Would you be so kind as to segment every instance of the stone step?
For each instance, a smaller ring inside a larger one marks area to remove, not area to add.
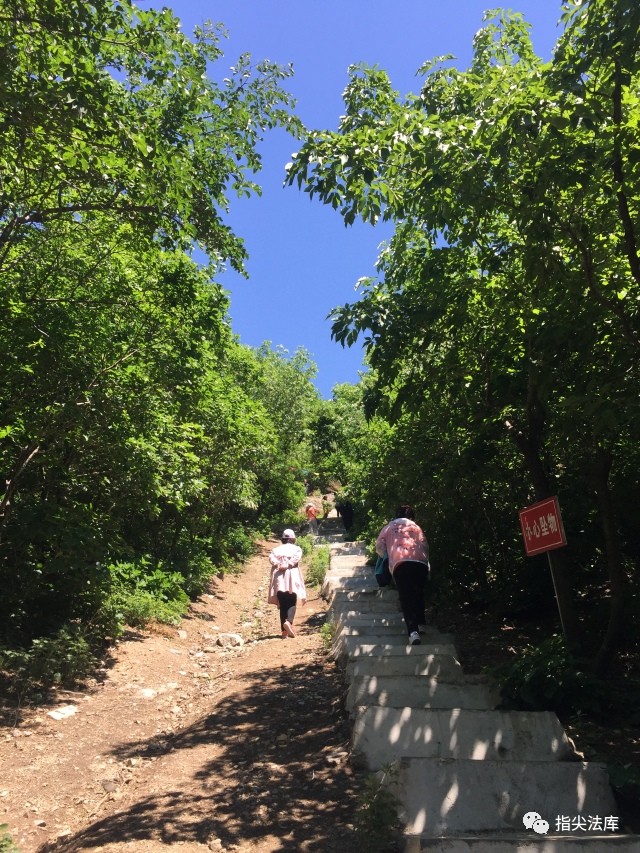
[[[401,637],[403,642],[408,644],[408,638],[406,625],[400,612],[360,614],[348,618],[342,611],[331,620],[334,627],[334,636],[341,635],[346,637],[351,636],[369,636],[373,634],[382,637]],[[422,629],[421,638],[426,642],[427,640],[440,639],[443,635],[435,628],[430,626]]]
[[[425,676],[364,676],[352,678],[346,700],[346,709],[350,712],[361,706],[379,706],[393,708],[411,708],[466,709],[487,710],[495,708],[499,698],[489,684],[484,683],[450,682]]]
[[[369,636],[374,635],[385,638],[399,637],[403,643],[408,643],[408,637],[405,627],[401,620],[394,624],[384,624],[366,619],[350,621],[339,629],[340,633],[345,636]],[[428,640],[434,638],[450,637],[450,635],[443,634],[433,627],[429,625],[421,636]],[[389,642],[394,642],[390,638]]]
[[[350,681],[352,677],[364,676],[428,676],[442,679],[451,683],[465,680],[461,665],[454,655],[448,654],[423,652],[412,656],[387,656],[381,657],[373,656],[352,658],[347,663],[345,671],[345,678]],[[419,646],[411,648],[421,649],[426,647]]]
[[[387,588],[376,588],[370,587],[359,589],[353,589],[337,588],[333,590],[326,597],[331,606],[338,606],[344,609],[345,606],[350,606],[352,609],[359,610],[370,608],[375,609],[383,604],[396,610],[400,610],[400,605],[398,596],[395,591],[388,591]]]
[[[371,579],[372,575],[369,569],[363,566],[350,566],[346,565],[343,567],[331,565],[333,567],[326,572],[325,577],[342,579],[351,578],[362,578]],[[334,557],[331,564],[338,562]]]
[[[327,613],[327,620],[331,622],[336,626],[341,626],[344,624],[357,624],[357,620],[368,620],[372,625],[378,619],[383,624],[386,619],[388,625],[402,626],[403,631],[406,631],[402,615],[399,610],[395,609],[368,611],[356,611],[351,609],[331,608]]]
[[[343,572],[332,576],[327,573],[323,586],[329,587],[333,590],[369,590],[378,591],[380,588],[374,576],[361,575],[363,576],[348,574]]]
[[[450,642],[426,642],[424,638],[422,644],[418,646],[410,646],[404,641],[400,642],[395,638],[378,638],[370,636],[341,636],[334,643],[330,652],[330,657],[344,666],[350,659],[363,657],[410,656],[421,656],[425,654],[449,654],[457,657],[455,646]]]
[[[397,608],[393,610],[390,608],[388,612],[377,610],[338,610],[337,621],[342,625],[352,625],[356,627],[360,625],[382,625],[388,627],[396,628],[400,625],[404,630],[404,620],[401,613]]]
[[[356,645],[394,645],[410,648],[407,634],[400,629],[391,632],[381,633],[381,629],[376,628],[374,632],[363,631],[362,628],[342,628],[337,631],[334,637],[331,649],[331,656],[336,660],[343,660],[345,655],[350,656],[351,649]],[[442,634],[434,630],[428,632],[421,636],[421,645],[414,648],[432,645],[452,645],[452,637],[448,634]]]
[[[327,575],[338,575],[346,577],[362,577],[376,579],[370,568],[360,562],[356,557],[345,555],[344,556],[332,557],[330,567],[327,571]]]
[[[400,759],[396,789],[404,805],[406,853],[605,853],[610,850],[640,853],[640,838],[610,831],[568,832],[556,826],[557,820],[615,818],[615,804],[605,771],[602,766],[561,759],[576,758],[558,720],[552,713],[496,711],[497,691],[480,678],[463,678],[452,637],[430,630],[420,646],[408,646],[396,589],[378,588],[372,566],[367,566],[364,550],[358,543],[341,543],[332,546],[332,561],[321,592],[330,604],[328,616],[338,630],[332,649],[333,658],[346,666],[346,678],[351,681],[346,706],[355,717],[352,744],[354,751],[362,753],[373,771]],[[540,832],[523,828],[522,816],[535,810],[544,818]]]
[[[556,818],[564,816],[570,819],[596,817],[603,818],[617,816],[617,809],[605,767],[597,763],[533,761],[517,762],[513,761],[411,758],[400,760],[396,789],[403,808],[402,818],[407,835],[432,837],[509,831],[523,832],[525,815],[535,812],[549,824],[548,831],[555,830]]]
[[[369,573],[373,574],[375,570],[373,566],[367,565],[365,557],[358,548],[351,543],[343,543],[335,546],[335,554],[331,555],[330,569],[346,565],[348,561],[351,564],[366,568]]]
[[[348,555],[355,559],[356,558],[361,562],[366,562],[366,556],[364,550],[360,544],[352,541],[347,541],[344,537],[344,533],[341,537],[333,534],[328,537],[330,548],[330,552],[332,561],[336,557],[344,556]]]
[[[334,582],[329,579],[323,581],[320,591],[321,596],[326,600],[332,603],[336,594],[342,594],[350,592],[373,595],[377,593],[379,589],[375,580],[350,578],[344,581]]]
[[[640,836],[632,835],[601,833],[590,835],[539,835],[532,831],[528,834],[516,833],[469,835],[445,838],[422,838],[408,837],[403,849],[404,853],[610,853],[640,853]]]
[[[556,761],[569,760],[574,754],[562,726],[554,713],[456,709],[444,710],[380,707],[358,708],[355,718],[352,737],[352,748],[364,755],[370,770],[375,771],[399,758],[428,758],[515,761]]]
[[[387,587],[382,588],[378,588],[376,583],[376,587],[366,586],[361,588],[349,589],[342,588],[334,590],[331,594],[331,604],[335,600],[340,602],[345,601],[371,604],[375,602],[394,602],[397,606],[398,602],[398,592]]]
[[[381,616],[381,617],[402,616],[397,602],[376,602],[374,606],[367,604],[362,605],[356,601],[338,602],[334,601],[328,610],[327,615],[328,620],[337,621],[344,613],[346,618],[372,617]]]

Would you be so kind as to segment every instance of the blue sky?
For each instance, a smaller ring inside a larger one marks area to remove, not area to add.
[[[335,129],[343,109],[341,95],[347,82],[347,66],[362,62],[383,68],[400,94],[417,91],[420,83],[414,72],[426,61],[441,54],[454,54],[458,68],[468,67],[474,33],[481,27],[484,10],[501,5],[483,0],[379,0],[326,0],[310,4],[297,0],[172,0],[162,3],[151,0],[150,6],[168,5],[182,21],[186,33],[206,20],[224,23],[230,34],[223,47],[225,56],[211,71],[220,81],[240,54],[248,51],[256,62],[265,58],[283,64],[293,63],[295,75],[286,86],[298,100],[297,113],[309,129]],[[355,300],[354,284],[362,276],[373,275],[380,244],[390,236],[389,225],[374,227],[358,223],[346,229],[339,214],[295,188],[283,188],[284,167],[300,144],[278,130],[267,137],[260,148],[264,165],[257,181],[263,186],[263,196],[233,203],[228,222],[247,244],[249,281],[230,271],[218,279],[230,293],[232,328],[243,343],[256,347],[266,339],[293,352],[299,345],[307,349],[318,366],[317,388],[328,399],[335,383],[357,382],[363,359],[359,345],[347,350],[332,341],[326,316],[332,307]],[[502,5],[522,13],[531,26],[535,52],[548,60],[561,30],[557,24],[561,10],[560,0],[513,0]]]

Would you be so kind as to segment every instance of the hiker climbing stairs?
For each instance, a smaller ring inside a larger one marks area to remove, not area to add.
[[[602,853],[612,850],[640,853],[640,836],[626,835],[618,820],[616,804],[605,767],[578,759],[555,713],[499,710],[500,693],[487,678],[466,676],[457,657],[454,638],[428,625],[419,645],[409,645],[395,589],[379,588],[362,546],[348,541],[334,529],[326,532],[331,542],[331,562],[321,592],[329,604],[328,617],[335,630],[331,655],[344,670],[347,686],[346,707],[353,720],[351,752],[361,755],[371,773],[393,765],[396,769],[394,791],[400,803],[406,853],[437,851],[444,853]]]

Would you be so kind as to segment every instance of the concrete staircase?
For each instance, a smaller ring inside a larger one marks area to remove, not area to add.
[[[640,836],[625,835],[617,817],[617,809],[604,766],[579,761],[554,713],[496,710],[500,699],[492,684],[480,677],[466,677],[456,656],[454,638],[430,626],[418,646],[409,646],[395,590],[378,588],[372,567],[366,566],[363,547],[345,542],[334,526],[323,531],[331,543],[332,560],[321,592],[329,603],[328,618],[336,628],[331,655],[343,667],[348,685],[346,705],[353,719],[352,750],[360,754],[372,772],[392,764],[396,767],[395,792],[401,804],[406,853],[433,851],[445,853],[605,853],[609,851],[640,851]]]

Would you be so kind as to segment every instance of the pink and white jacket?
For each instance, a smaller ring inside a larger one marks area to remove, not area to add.
[[[268,603],[278,605],[277,592],[283,592],[296,593],[299,602],[306,601],[306,591],[299,564],[302,558],[302,549],[292,543],[286,542],[273,549],[269,555],[269,559],[272,566],[269,591]]]
[[[429,554],[428,543],[421,528],[412,520],[405,518],[396,518],[387,524],[380,532],[377,538],[375,548],[379,556],[389,555],[389,570],[393,573],[398,564],[405,561],[416,561],[429,565]]]

